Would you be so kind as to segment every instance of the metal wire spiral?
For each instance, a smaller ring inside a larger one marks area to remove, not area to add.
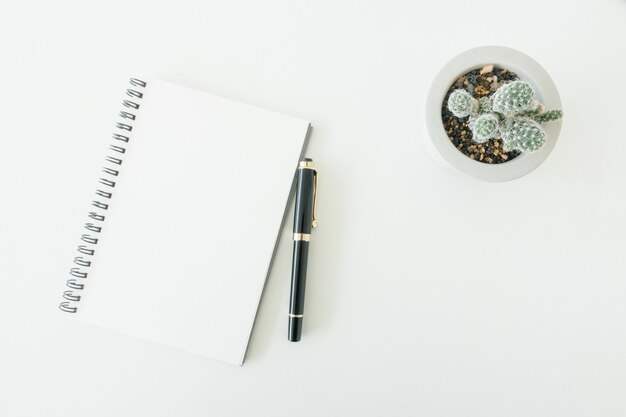
[[[123,157],[126,153],[126,145],[130,140],[133,128],[133,124],[137,118],[137,111],[141,105],[147,83],[137,78],[130,78],[130,87],[125,91],[128,98],[121,101],[124,109],[119,112],[119,120],[115,125],[115,130],[112,136],[114,141],[108,148],[112,154],[105,157],[105,165],[102,170],[103,175],[98,182],[98,187],[95,192],[96,198],[91,202],[92,208],[88,215],[88,220],[83,227],[89,232],[80,236],[81,244],[76,248],[79,255],[74,258],[73,262],[74,266],[69,270],[70,278],[65,282],[68,289],[63,292],[63,301],[58,305],[61,310],[68,313],[76,313],[89,272],[99,239],[99,235],[103,229],[112,196],[120,174],[120,168],[123,162]]]

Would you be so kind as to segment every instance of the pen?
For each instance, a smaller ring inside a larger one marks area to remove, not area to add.
[[[296,194],[293,229],[293,237],[294,241],[293,252],[289,311],[288,330],[288,340],[292,342],[300,342],[303,322],[305,288],[307,271],[308,254],[311,230],[317,226],[316,216],[317,184],[317,173],[310,158],[304,158],[299,164],[297,173]]]

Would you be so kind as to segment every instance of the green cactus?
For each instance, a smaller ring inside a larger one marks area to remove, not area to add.
[[[521,81],[516,81],[503,85],[493,94],[493,110],[506,115],[531,109],[534,96],[534,91],[529,83]]]
[[[493,109],[493,105],[492,100],[490,97],[483,97],[479,99],[479,106],[478,113],[480,114],[491,113]]]
[[[481,143],[493,138],[498,133],[499,127],[499,121],[497,116],[491,113],[487,113],[477,117],[473,123],[472,129],[473,137],[476,142]]]
[[[470,93],[462,89],[456,90],[450,95],[448,102],[448,109],[457,117],[469,117],[469,127],[473,134],[473,139],[480,144],[492,138],[502,138],[505,150],[517,149],[526,152],[533,152],[541,148],[546,143],[546,133],[540,124],[560,119],[563,114],[561,110],[544,111],[543,106],[534,99],[535,93],[529,82],[515,81],[503,85],[490,97],[482,97],[479,101],[472,97]]]
[[[517,113],[516,116],[523,117],[528,117],[533,118],[542,113],[543,111],[543,106],[539,103],[536,107],[531,110],[528,110]]]
[[[552,110],[542,113],[540,113],[532,117],[534,120],[540,123],[544,123],[562,118],[563,112],[560,110]]]
[[[477,100],[470,95],[466,90],[459,89],[452,92],[449,97],[448,102],[448,107],[453,114],[457,117],[465,117],[476,114],[479,105]]]
[[[511,149],[518,149],[522,151],[531,152],[537,151],[545,144],[546,138],[546,134],[543,128],[534,120],[527,118],[510,118],[501,130],[501,137],[506,146]]]

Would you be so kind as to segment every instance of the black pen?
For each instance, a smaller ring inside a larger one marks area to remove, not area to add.
[[[316,214],[317,186],[317,173],[310,158],[304,158],[299,164],[297,174],[296,195],[293,230],[293,239],[294,239],[290,296],[288,330],[288,340],[292,342],[300,341],[303,321],[305,288],[307,271],[308,251],[312,228],[317,227]]]

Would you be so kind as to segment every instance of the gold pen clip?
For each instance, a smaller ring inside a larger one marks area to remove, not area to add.
[[[314,172],[314,181],[313,202],[313,208],[312,223],[312,227],[315,228],[317,227],[317,204],[318,182],[318,172],[316,169]]]
[[[307,158],[308,159],[303,160],[299,162],[299,169],[309,169],[313,171],[314,177],[313,202],[312,227],[315,228],[317,227],[317,203],[318,181],[318,171],[314,168],[312,160]]]

